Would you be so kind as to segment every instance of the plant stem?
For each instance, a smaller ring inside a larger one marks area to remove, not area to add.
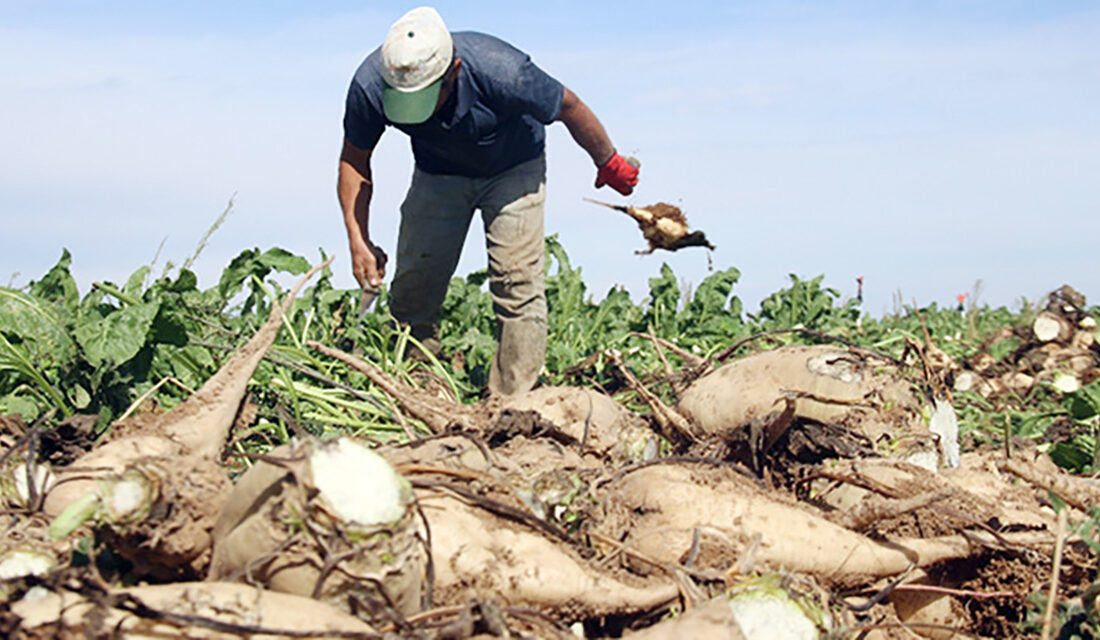
[[[92,287],[114,297],[125,304],[133,306],[136,305],[141,304],[141,300],[127,294],[110,284],[105,282],[94,282]]]
[[[1056,541],[1054,552],[1051,580],[1045,612],[1041,636],[1041,640],[1049,640],[1053,618],[1053,613],[1056,608],[1058,594],[1057,594],[1062,555],[1066,536],[1067,508],[1063,507],[1058,513]]]

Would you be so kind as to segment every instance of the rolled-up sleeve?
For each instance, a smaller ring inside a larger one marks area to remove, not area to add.
[[[563,95],[563,85],[536,65],[528,57],[520,67],[517,79],[522,89],[518,96],[521,109],[544,124],[550,124],[556,119],[560,112]]]
[[[368,101],[364,90],[357,80],[353,80],[348,91],[343,122],[344,134],[347,140],[353,145],[362,149],[373,149],[384,131],[385,121],[383,117]]]

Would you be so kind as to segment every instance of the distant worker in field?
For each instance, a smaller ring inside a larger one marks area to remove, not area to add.
[[[547,312],[544,284],[545,125],[560,120],[597,165],[596,187],[607,185],[627,196],[637,183],[638,169],[617,153],[600,121],[574,93],[534,64],[526,54],[494,36],[473,32],[450,33],[438,13],[428,6],[410,11],[392,25],[381,47],[369,55],[356,72],[348,92],[344,122],[345,137],[339,163],[338,194],[350,243],[353,273],[362,288],[377,288],[385,275],[387,256],[370,238],[369,205],[373,189],[370,158],[387,124],[409,134],[416,166],[401,210],[396,270],[391,289],[391,311],[398,321],[411,327],[412,335],[430,346],[435,345],[442,304],[475,209],[480,210],[486,238],[491,293],[499,326],[499,343],[489,374],[489,393],[503,395],[525,392],[534,386],[546,356]]]

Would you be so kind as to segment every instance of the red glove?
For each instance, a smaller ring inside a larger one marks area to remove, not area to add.
[[[637,161],[629,162],[616,152],[605,164],[599,167],[595,184],[596,189],[608,184],[622,195],[628,195],[632,193],[633,187],[637,185],[639,170],[637,166]]]

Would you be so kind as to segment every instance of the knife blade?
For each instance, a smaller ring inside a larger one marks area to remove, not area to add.
[[[372,307],[380,292],[380,287],[374,286],[366,286],[362,288],[359,303],[358,319],[361,321]]]

